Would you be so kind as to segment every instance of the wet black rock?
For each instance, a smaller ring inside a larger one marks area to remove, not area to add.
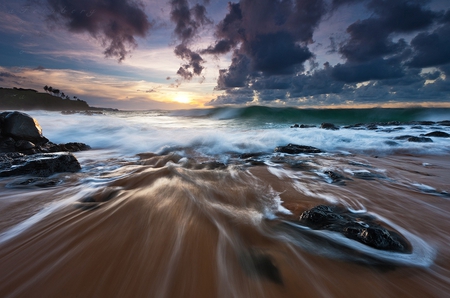
[[[304,124],[298,125],[300,124],[295,124],[289,127],[292,128],[312,128],[317,126],[314,125],[308,125]]]
[[[253,152],[251,153],[243,153],[239,155],[239,158],[242,159],[247,159],[252,158],[259,157],[267,153],[261,152]]]
[[[424,134],[420,136],[433,137],[441,137],[446,138],[450,137],[450,134],[440,131],[434,131],[426,134]]]
[[[0,153],[4,153],[17,152],[29,155],[40,153],[69,152],[74,152],[92,149],[88,145],[81,143],[54,144],[42,135],[42,130],[37,120],[25,113],[14,111],[16,112],[6,112],[0,113]]]
[[[395,140],[406,140],[415,136],[410,135],[403,135],[401,136],[394,137]]]
[[[431,138],[423,137],[416,137],[414,136],[407,139],[408,142],[413,142],[426,143],[433,142]]]
[[[240,254],[239,259],[241,265],[246,273],[249,275],[259,276],[267,279],[275,283],[283,285],[282,277],[271,256],[263,251],[253,249],[251,250]]]
[[[340,233],[346,237],[371,247],[382,250],[405,253],[411,253],[411,248],[407,241],[396,232],[386,229],[376,222],[374,217],[366,214],[359,214],[352,213],[346,209],[338,206],[332,206],[320,205],[302,213],[298,220],[303,224],[313,229],[322,230],[327,230]]]
[[[331,183],[343,183],[342,181],[345,177],[342,175],[338,173],[334,172],[330,170],[326,171],[324,171],[324,174],[328,176],[331,180]]]
[[[38,123],[35,119],[26,114],[21,112],[16,111],[14,112],[5,112],[1,113],[0,118],[1,134],[7,137],[11,137],[16,140],[24,140],[33,142],[42,143],[48,141],[42,134],[42,129]]]
[[[31,188],[29,187],[46,188],[53,187],[57,185],[61,182],[60,180],[56,179],[41,177],[31,177],[33,178],[20,179],[22,180],[12,182],[8,184],[8,187],[13,188]]]
[[[321,124],[320,128],[330,130],[339,130],[339,127],[338,127],[331,123],[325,123],[325,122]]]
[[[319,149],[311,146],[298,145],[289,143],[287,146],[280,146],[276,147],[274,151],[277,152],[292,154],[311,153],[319,153],[323,152]]]
[[[56,173],[65,172],[76,172],[80,170],[81,166],[75,157],[70,153],[45,153],[30,155],[24,155],[20,153],[5,153],[0,155],[0,177],[5,177],[21,175],[29,175],[42,177],[46,177]]]
[[[436,123],[442,126],[450,126],[450,120],[443,120],[445,121],[440,121]]]

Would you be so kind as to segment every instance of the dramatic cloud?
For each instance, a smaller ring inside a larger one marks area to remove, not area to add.
[[[402,39],[395,43],[392,39],[391,34],[396,33],[409,33],[429,27],[437,16],[437,14],[422,7],[413,1],[403,0],[373,0],[368,3],[368,8],[375,13],[373,16],[367,19],[361,21],[359,20],[348,27],[346,31],[350,34],[350,39],[340,47],[339,51],[347,61],[363,62],[400,52],[406,48],[406,44]]]
[[[450,63],[450,22],[442,26],[430,33],[426,32],[418,34],[411,42],[414,52],[412,59],[409,63],[409,66],[422,68],[441,65]]]
[[[303,63],[314,56],[306,46],[312,42],[313,31],[326,11],[326,5],[324,1],[318,0],[300,0],[294,1],[262,0],[258,1],[248,0],[243,0],[238,3],[229,3],[229,12],[216,28],[217,43],[202,51],[202,53],[218,55],[233,51],[232,63],[229,68],[220,70],[217,89],[224,90],[230,88],[246,86],[254,78],[263,75],[272,75],[293,74],[303,69]]]
[[[129,54],[131,50],[137,46],[136,37],[145,37],[152,26],[143,9],[141,2],[130,0],[47,0],[53,13],[48,17],[58,22],[61,21],[70,31],[78,33],[88,33],[96,39],[100,40],[105,48],[104,53],[106,57],[114,57],[121,61]]]
[[[219,55],[232,51],[232,62],[228,68],[220,70],[216,88],[226,92],[209,103],[213,105],[239,102],[243,104],[272,102],[298,104],[326,104],[366,102],[387,102],[396,98],[413,101],[419,98],[441,101],[449,100],[449,96],[443,92],[449,87],[446,72],[450,68],[442,67],[450,62],[450,11],[444,12],[429,10],[427,0],[334,0],[330,2],[318,1],[287,1],[266,0],[260,1],[242,0],[238,3],[229,3],[229,12],[216,28],[216,42],[201,53]],[[364,3],[368,18],[358,20],[347,27],[347,37],[338,42],[330,35],[331,53],[339,53],[343,61],[333,66],[327,63],[320,69],[314,61],[315,56],[309,47],[313,40],[314,32],[321,21],[334,14],[338,14],[352,5]],[[421,68],[439,67],[439,70],[421,74]],[[305,61],[310,61],[313,66],[306,72],[304,66]],[[402,36],[409,36],[409,41]]]
[[[206,10],[205,6],[198,4],[194,5],[191,9],[187,0],[170,0],[171,8],[171,19],[176,25],[174,32],[177,39],[182,42],[178,45],[177,45],[174,51],[175,54],[188,63],[181,66],[177,72],[183,79],[190,80],[195,75],[200,76],[204,68],[203,65],[204,61],[200,55],[200,54],[190,49],[190,45],[197,36],[199,29],[203,26],[212,22],[206,17]]]

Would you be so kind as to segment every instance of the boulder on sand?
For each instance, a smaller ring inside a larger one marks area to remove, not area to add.
[[[274,151],[277,152],[292,154],[311,153],[319,153],[323,152],[319,149],[311,146],[298,145],[289,143],[287,146],[280,146],[276,147]]]
[[[18,153],[4,154],[0,155],[0,177],[5,177],[23,175],[29,175],[42,177],[46,177],[59,172],[75,172],[80,171],[81,167],[77,159],[70,153],[62,152],[60,153],[45,153],[30,155],[25,155]]]
[[[327,230],[337,232],[342,234],[346,237],[377,249],[405,253],[409,253],[411,249],[407,241],[401,237],[398,233],[389,230],[376,223],[375,218],[366,214],[353,213],[342,207],[334,206],[319,205],[302,213],[299,219],[300,223],[317,230]]]
[[[81,167],[75,156],[68,152],[72,152],[91,149],[88,145],[81,143],[54,144],[42,135],[42,129],[37,121],[27,114],[15,111],[16,112],[6,112],[0,113],[0,177],[5,177],[21,175],[29,175],[41,177],[49,176],[55,173],[64,172],[74,172],[79,171]]]

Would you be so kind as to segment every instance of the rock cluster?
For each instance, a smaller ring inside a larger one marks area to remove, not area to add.
[[[350,213],[347,209],[337,206],[319,205],[302,213],[299,220],[303,224],[317,230],[327,230],[337,232],[342,234],[346,237],[377,249],[405,253],[410,252],[410,246],[405,239],[395,232],[387,229],[376,223],[375,218],[369,215]]]
[[[24,113],[15,111],[16,112],[6,112],[0,113],[0,177],[20,175],[49,176],[58,172],[75,172],[81,169],[80,164],[70,152],[72,152],[91,149],[87,144],[80,143],[54,144],[43,136],[41,128],[37,120]]]
[[[274,151],[276,152],[292,154],[311,153],[319,153],[323,152],[319,149],[311,146],[292,144],[291,143],[285,146],[280,146],[276,147]]]

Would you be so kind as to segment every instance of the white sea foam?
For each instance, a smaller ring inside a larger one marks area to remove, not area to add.
[[[55,112],[34,111],[29,113],[38,120],[46,137],[55,143],[82,142],[90,145],[95,149],[110,149],[121,155],[129,155],[145,152],[160,152],[166,148],[192,148],[203,154],[210,155],[220,155],[228,153],[272,152],[276,146],[285,145],[291,143],[316,147],[328,152],[357,152],[368,151],[380,154],[388,154],[396,150],[433,154],[445,154],[450,150],[450,145],[447,138],[433,138],[433,143],[417,143],[393,139],[397,136],[406,135],[417,135],[433,130],[426,127],[419,131],[407,126],[402,130],[381,131],[342,129],[335,131],[325,130],[318,127],[303,129],[291,129],[288,125],[274,124],[263,124],[254,126],[248,122],[238,119],[219,120],[232,116],[221,114],[235,113],[235,110],[225,110],[214,117],[192,117],[169,115],[161,112],[111,113],[90,116],[79,114],[65,115]],[[441,127],[442,132],[450,128]]]

